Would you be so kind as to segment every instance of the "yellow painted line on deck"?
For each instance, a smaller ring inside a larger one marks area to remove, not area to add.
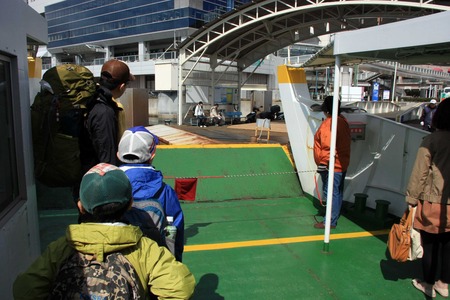
[[[268,239],[260,240],[244,241],[236,242],[218,243],[212,244],[190,245],[185,245],[184,252],[204,251],[215,250],[249,247],[262,246],[274,245],[287,244],[307,242],[322,241],[324,239],[323,235],[314,235],[310,236],[306,236],[285,238]],[[375,236],[388,234],[390,229],[383,229],[385,230],[369,231],[348,233],[336,234],[330,234],[330,240],[346,239],[353,238],[359,238]]]
[[[158,149],[199,149],[206,148],[211,149],[232,148],[278,148],[283,147],[279,144],[206,144],[202,145],[158,145]]]

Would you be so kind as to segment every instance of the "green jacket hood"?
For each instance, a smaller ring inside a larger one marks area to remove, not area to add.
[[[66,231],[66,239],[69,245],[76,250],[83,253],[94,254],[99,261],[103,261],[104,255],[106,253],[121,251],[127,248],[135,247],[142,237],[143,235],[141,231],[138,227],[130,225],[117,225],[93,223],[85,223],[83,224],[69,225]]]

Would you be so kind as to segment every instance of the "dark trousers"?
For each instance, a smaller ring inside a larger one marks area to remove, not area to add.
[[[221,118],[215,117],[213,118],[213,122],[216,126],[217,125],[221,126],[225,124],[224,120]]]
[[[424,254],[423,252],[422,264],[425,283],[434,284],[439,279],[445,283],[450,283],[450,232],[435,234],[430,233],[420,230]]]
[[[197,116],[198,122],[198,126],[204,126],[206,125],[206,121],[208,119],[204,116]]]

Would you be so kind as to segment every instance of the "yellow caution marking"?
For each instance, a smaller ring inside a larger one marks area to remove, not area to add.
[[[297,237],[281,238],[235,242],[219,243],[212,244],[190,245],[186,245],[184,248],[184,252],[205,251],[248,247],[263,246],[286,244],[299,243],[306,242],[323,241],[323,235],[314,235],[312,236],[305,236]],[[373,236],[384,235],[389,233],[389,229],[383,229],[385,230],[359,232],[336,234],[330,234],[330,240],[357,238],[369,237]]]
[[[280,65],[282,66],[278,66],[278,81],[280,84],[289,83],[295,84],[298,83],[307,83],[306,78],[306,72],[301,68],[297,68],[289,67],[285,65]]]

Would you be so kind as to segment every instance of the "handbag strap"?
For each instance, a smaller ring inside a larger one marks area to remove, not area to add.
[[[413,219],[412,218],[414,214],[413,211],[413,209],[410,210],[409,207],[407,207],[401,219],[400,223],[404,225],[409,231],[412,227],[412,223]]]

